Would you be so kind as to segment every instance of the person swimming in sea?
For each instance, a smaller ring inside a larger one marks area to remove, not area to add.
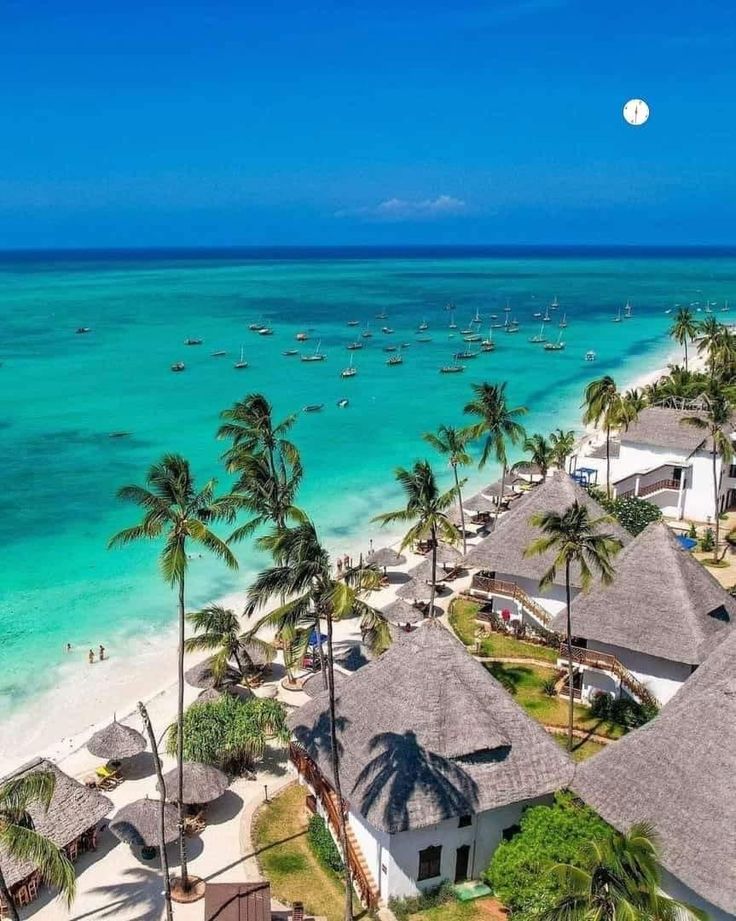
[[[99,661],[103,661],[105,657],[105,648],[101,643],[99,646]]]
[[[90,648],[88,654],[88,660],[89,664],[94,664],[95,660],[95,655],[94,651]]]

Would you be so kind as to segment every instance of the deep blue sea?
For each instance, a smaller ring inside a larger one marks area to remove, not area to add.
[[[53,685],[66,641],[82,649],[102,642],[121,656],[135,637],[153,636],[175,616],[172,594],[159,578],[154,546],[107,551],[107,538],[138,515],[114,499],[119,485],[142,481],[148,466],[166,450],[185,453],[199,477],[224,476],[219,459],[224,446],[214,438],[220,411],[250,391],[264,391],[280,415],[323,403],[323,412],[301,415],[292,435],[302,450],[306,473],[300,504],[316,519],[330,548],[339,552],[382,540],[370,517],[397,504],[392,469],[431,453],[420,435],[442,423],[460,424],[473,381],[507,381],[510,401],[528,406],[527,429],[544,433],[559,425],[578,428],[582,386],[593,376],[611,373],[623,383],[661,363],[673,347],[666,337],[669,308],[678,303],[721,305],[736,294],[736,252],[466,248],[20,253],[0,255],[0,426],[3,484],[0,494],[0,714],[9,712]],[[245,585],[262,560],[245,544],[238,547],[242,570],[234,575],[206,558],[193,561],[190,579],[191,606]],[[460,335],[478,311],[484,336],[507,304],[521,331],[512,335],[493,329],[496,350],[468,361],[462,374],[440,375],[439,368],[467,346]],[[540,329],[539,314],[557,297],[560,303],[547,328],[554,339],[565,314],[564,352],[546,352],[527,340]],[[319,344],[327,359],[313,364],[282,355],[289,348],[311,353]],[[339,376],[351,357],[345,346],[357,337],[365,347],[351,354],[358,374],[347,381]],[[401,366],[388,367],[385,346],[409,343]],[[632,320],[610,322],[628,298],[633,307]],[[247,328],[253,321],[273,326],[273,337],[260,336]],[[417,327],[424,319],[431,342],[418,341]],[[450,330],[447,302],[454,302],[457,330]],[[233,369],[242,346],[248,369]],[[187,371],[174,375],[169,366],[183,360]],[[598,353],[595,365],[583,360],[589,348]],[[300,330],[311,337],[302,347],[294,338]],[[186,337],[203,338],[201,346],[184,346]],[[476,483],[496,475],[469,473]]]

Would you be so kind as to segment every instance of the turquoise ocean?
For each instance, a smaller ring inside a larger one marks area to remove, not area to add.
[[[148,466],[165,451],[185,453],[199,478],[215,475],[227,486],[219,459],[225,446],[214,439],[219,411],[251,391],[265,392],[280,416],[313,404],[325,404],[321,413],[301,414],[293,434],[302,451],[306,473],[300,504],[315,518],[329,547],[337,553],[383,541],[371,517],[398,504],[392,469],[431,454],[420,435],[442,423],[459,424],[473,381],[507,381],[510,402],[528,406],[527,429],[544,433],[558,426],[578,428],[582,389],[590,378],[611,372],[622,384],[663,364],[675,346],[667,340],[668,310],[676,303],[718,304],[736,296],[736,253],[707,251],[422,249],[370,250],[287,250],[25,253],[0,255],[0,433],[2,444],[2,489],[0,493],[0,720],[54,686],[66,642],[83,649],[103,643],[120,656],[137,637],[152,637],[171,624],[174,608],[170,590],[159,578],[153,546],[107,551],[105,542],[120,527],[134,522],[137,512],[114,499],[119,485],[142,481]],[[191,607],[245,586],[263,561],[249,545],[239,545],[240,571],[232,574],[207,558],[192,561],[189,596]],[[479,311],[485,336],[495,313],[502,323],[507,302],[521,327],[516,335],[493,330],[496,350],[469,361],[463,374],[441,375],[438,368],[467,346],[459,333]],[[565,313],[564,352],[547,352],[527,341],[541,326],[535,317],[557,296],[560,304],[548,326],[553,339]],[[327,360],[308,364],[282,354],[292,347],[309,354],[320,343]],[[384,346],[410,343],[401,366],[387,367]],[[359,352],[345,349],[367,326],[373,335]],[[610,322],[628,298],[633,307],[632,320]],[[260,336],[247,328],[253,321],[273,326],[273,336]],[[473,487],[496,476],[492,470],[469,473]],[[338,376],[352,355],[358,374],[347,381]],[[448,302],[454,302],[458,328],[450,339]],[[417,327],[424,319],[431,342],[417,342]],[[234,370],[242,346],[248,369]],[[183,374],[170,373],[175,361],[187,363]],[[311,336],[303,346],[294,341],[299,330]],[[202,346],[184,346],[187,337],[202,338]],[[583,361],[589,348],[598,354],[595,364]]]

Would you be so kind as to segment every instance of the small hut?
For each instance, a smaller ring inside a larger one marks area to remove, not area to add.
[[[385,574],[387,567],[394,567],[402,565],[406,563],[406,557],[402,555],[394,549],[390,547],[384,547],[373,551],[366,557],[365,561],[366,565],[383,568]]]
[[[241,681],[241,676],[235,669],[228,665],[224,676],[218,681],[215,677],[212,670],[212,659],[207,659],[188,669],[185,673],[185,681],[191,686],[206,690],[212,688],[219,688],[229,684],[233,684]]]
[[[414,605],[404,600],[399,598],[382,609],[383,616],[391,623],[400,626],[408,625],[413,625],[419,622],[426,616],[423,611]]]
[[[160,801],[146,797],[124,805],[110,820],[109,830],[120,840],[132,846],[141,847],[149,851],[160,846],[160,814],[161,806]],[[178,809],[167,802],[164,806],[164,843],[170,843],[178,838]]]
[[[197,805],[211,802],[222,796],[229,786],[228,776],[214,766],[196,762],[183,762],[183,803],[187,805]],[[163,776],[165,795],[166,799],[171,802],[177,802],[178,792],[178,768],[174,768]],[[160,787],[157,783],[157,787],[160,793]]]
[[[400,587],[397,593],[397,598],[401,599],[410,600],[414,602],[429,602],[432,597],[432,588],[427,582],[412,579]]]
[[[119,723],[115,717],[112,723],[93,734],[87,744],[87,749],[95,756],[110,761],[134,757],[144,751],[146,747],[146,741],[142,734],[133,728]]]

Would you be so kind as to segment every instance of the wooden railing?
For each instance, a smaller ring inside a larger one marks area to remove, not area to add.
[[[679,482],[671,478],[662,479],[652,484],[650,484],[640,487],[639,496],[642,497],[661,490],[679,490],[680,486]]]
[[[316,765],[302,747],[292,742],[289,747],[290,759],[303,779],[311,786],[326,812],[328,820],[339,846],[341,847],[340,812],[337,795]],[[347,858],[353,882],[363,904],[369,909],[376,909],[380,896],[351,828],[347,824]],[[343,799],[343,810],[347,822],[348,803]]]
[[[617,677],[626,688],[642,703],[648,703],[658,707],[658,702],[646,686],[635,677],[615,656],[582,647],[571,646],[572,660],[579,664],[609,672]],[[570,654],[567,642],[562,642],[559,653],[561,659],[567,661]]]
[[[546,610],[515,583],[488,577],[480,574],[474,574],[471,584],[471,589],[511,598],[519,602],[523,608],[545,626],[549,626],[552,617]]]

